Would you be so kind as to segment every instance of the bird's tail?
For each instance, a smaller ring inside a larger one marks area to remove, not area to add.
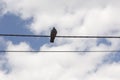
[[[54,43],[55,36],[51,36],[50,41],[52,43]]]

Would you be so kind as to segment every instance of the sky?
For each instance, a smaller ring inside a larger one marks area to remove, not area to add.
[[[119,0],[0,0],[0,34],[21,34],[44,35],[50,35],[50,31],[54,26],[57,30],[57,35],[63,35],[81,36],[85,35],[89,36],[93,35],[98,36],[120,36],[120,9]],[[120,80],[120,52],[94,52],[89,53],[85,52],[74,52],[68,53],[64,52],[60,53],[54,52],[47,53],[41,52],[28,53],[22,52],[24,53],[14,52],[15,53],[9,52],[4,53],[0,53],[0,80]],[[0,37],[0,50],[22,50],[29,51],[33,50],[46,51],[50,50],[55,51],[83,51],[87,50],[90,51],[99,50],[97,51],[104,50],[120,50],[120,39],[80,39],[56,38],[54,43],[50,43],[48,38],[33,38],[11,37]]]

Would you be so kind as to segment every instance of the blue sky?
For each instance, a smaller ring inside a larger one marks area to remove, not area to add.
[[[2,35],[2,33],[5,34],[33,34],[32,32],[28,30],[27,25],[32,23],[33,20],[31,19],[26,20],[22,20],[20,17],[13,14],[7,13],[9,14],[6,14],[0,18],[0,31]],[[19,44],[21,42],[26,42],[35,50],[39,50],[40,46],[44,45],[45,43],[49,43],[49,39],[47,38],[32,38],[16,37],[5,37],[3,38],[7,41],[8,40],[13,42],[13,44]],[[120,54],[118,53],[112,54],[112,53],[105,57],[106,58],[102,61],[106,63],[110,63],[119,62],[120,60]],[[3,56],[1,55],[0,59],[5,61],[4,62],[2,65],[1,69],[7,73],[11,72],[9,71],[11,70],[8,62],[4,55]],[[105,39],[99,39],[98,38],[97,43],[96,45],[98,46],[102,44],[109,46],[111,46],[111,42],[110,42]],[[1,50],[4,49],[6,48],[2,48],[3,46],[2,47],[1,45]]]
[[[59,0],[61,1],[51,0],[53,1],[45,0],[0,0],[0,10],[1,8],[0,17],[0,34],[37,34],[41,35],[42,34],[49,35],[51,27],[52,28],[54,24],[58,32],[57,36],[58,35],[96,35],[111,35],[120,36],[120,13],[119,8],[120,10],[119,0],[96,0],[98,1],[93,0],[89,1],[90,0]],[[0,53],[0,80],[97,80],[120,80],[120,52],[111,52],[77,53],[39,53],[15,53]],[[120,39],[67,39],[59,38],[55,39],[55,43],[50,43],[48,38],[36,38],[16,37],[0,37],[0,50],[23,50],[27,51],[34,50],[41,50],[45,51],[50,50],[54,51],[55,50],[71,51],[80,50],[89,50],[94,51],[96,50],[100,51],[109,50],[107,51],[114,50],[120,50]]]
[[[32,19],[24,20],[23,21],[20,17],[13,14],[8,13],[6,14],[5,15],[0,17],[0,33],[3,34],[34,34],[28,30],[27,27],[28,24],[32,23]],[[46,43],[49,43],[49,39],[45,38],[33,38],[17,37],[4,37],[3,36],[4,40],[8,41],[12,41],[14,45],[15,44],[19,44],[21,42],[25,42],[29,44],[34,50],[39,50],[40,46],[41,46]],[[6,73],[6,74],[10,72],[11,70],[11,68],[8,62],[8,60],[5,56],[4,53],[0,53],[1,54],[0,56],[0,60],[3,61],[3,62],[0,67],[0,69]],[[5,44],[1,44],[0,46],[0,50],[6,50],[6,46]]]
[[[13,14],[8,13],[6,14],[0,18],[0,30],[1,34],[34,34],[28,30],[30,29],[27,29],[27,24],[28,26],[31,22],[32,24],[32,18],[31,18],[27,20],[22,20],[20,17]],[[36,50],[39,50],[40,46],[41,46],[45,43],[49,43],[49,40],[45,38],[31,38],[17,37],[5,37],[4,36],[5,40],[9,40],[13,42],[14,44],[18,44],[23,41],[27,42],[30,46],[31,45],[32,48]],[[49,31],[48,34],[49,36]]]

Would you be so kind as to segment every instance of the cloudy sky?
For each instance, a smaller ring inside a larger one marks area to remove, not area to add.
[[[71,35],[78,36],[89,35],[87,36],[93,35],[97,36],[102,35],[106,36],[110,35],[115,36],[120,36],[120,1],[118,0],[0,0],[0,34],[4,33],[7,34],[29,34],[46,35],[50,35],[50,31],[54,25],[59,33],[56,35]],[[73,53],[75,52],[67,53],[39,53],[9,53],[0,53],[0,80],[120,80],[120,53],[116,52],[103,52],[85,53],[87,52],[79,53]],[[26,50],[24,51],[35,50],[44,51],[51,50],[56,51],[60,50],[65,51],[82,51],[89,50],[87,51],[98,50],[120,50],[120,39],[70,39],[56,38],[55,43],[50,43],[48,38],[32,38],[10,37],[0,37],[0,50]]]

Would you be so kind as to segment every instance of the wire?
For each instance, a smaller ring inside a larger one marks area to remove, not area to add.
[[[20,37],[49,37],[51,36],[41,35],[33,35],[21,34],[0,34],[0,36],[7,36]]]
[[[119,50],[103,51],[8,51],[0,50],[0,52],[120,52]],[[120,38],[120,36],[57,36],[55,37],[62,38]],[[51,37],[47,35],[32,35],[18,34],[0,34],[0,36],[8,36],[12,37],[10,36],[17,37]]]
[[[10,51],[0,50],[0,52],[120,52],[119,50],[103,51]],[[55,37],[62,38],[120,38],[120,36],[57,36]],[[0,34],[0,36],[4,36],[17,37],[49,37],[51,36],[45,35],[34,35],[20,34]]]
[[[119,50],[115,50],[107,51],[8,51],[0,50],[0,52],[44,52],[48,53],[55,52],[61,52],[59,53],[64,52],[68,52],[66,53],[71,52],[81,52],[79,53],[84,52],[88,52],[86,53],[91,52],[120,52]]]
[[[120,36],[55,36],[58,38],[120,38]],[[11,36],[16,37],[51,37],[48,35],[34,35],[20,34],[0,34],[0,36],[9,36],[13,37]]]

